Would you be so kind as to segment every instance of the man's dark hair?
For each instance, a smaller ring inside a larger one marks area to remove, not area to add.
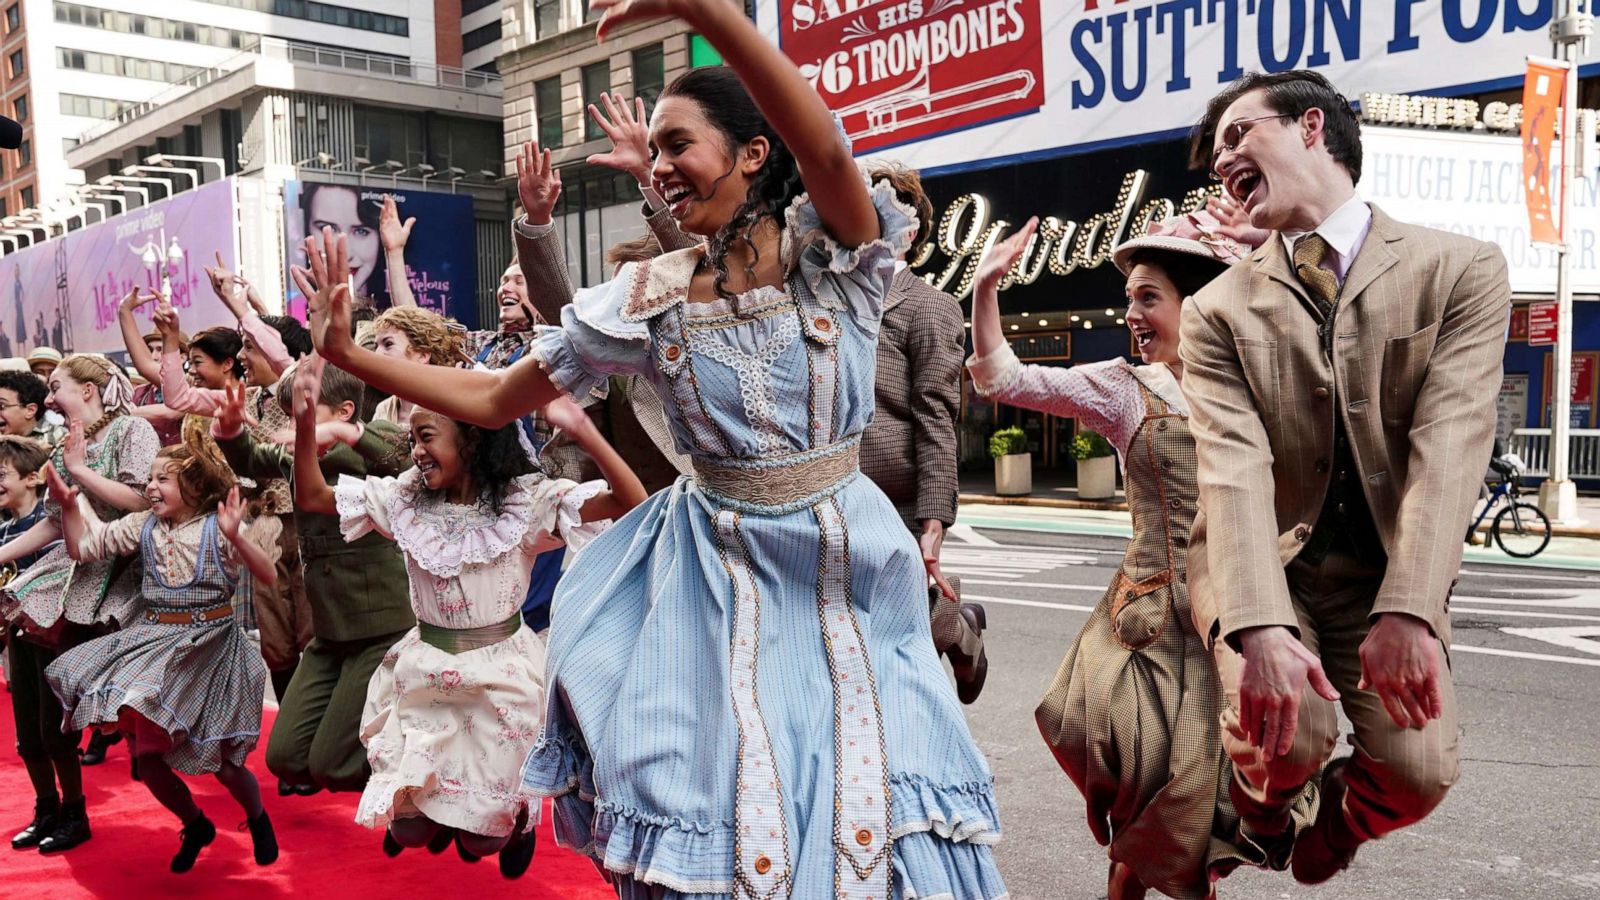
[[[1298,118],[1311,108],[1322,109],[1324,116],[1324,141],[1329,154],[1348,171],[1353,182],[1360,181],[1362,158],[1359,121],[1348,100],[1320,73],[1310,70],[1293,70],[1274,74],[1247,73],[1210,100],[1203,117],[1190,133],[1189,164],[1191,169],[1208,170],[1211,164],[1216,131],[1224,111],[1242,96],[1256,90],[1264,91],[1266,105],[1276,113]]]
[[[265,324],[277,331],[292,359],[300,359],[310,354],[313,348],[310,333],[298,320],[287,316],[264,315],[259,318]]]
[[[25,371],[5,370],[0,372],[0,389],[10,389],[17,393],[19,405],[35,405],[35,419],[42,418],[45,411],[45,403],[48,392],[44,381],[31,372]]]

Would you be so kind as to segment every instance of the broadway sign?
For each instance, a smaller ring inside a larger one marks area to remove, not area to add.
[[[1526,55],[1549,53],[1550,0],[756,0],[758,24],[804,72],[843,121],[858,154],[882,153],[934,174],[1172,136],[1193,126],[1211,95],[1247,71],[1319,70],[1351,98],[1366,92],[1439,93],[1470,84],[1484,90],[1520,84]]]

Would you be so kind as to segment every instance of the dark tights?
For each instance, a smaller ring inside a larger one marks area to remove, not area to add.
[[[424,815],[394,819],[389,826],[389,831],[400,845],[409,848],[423,847],[436,835],[441,826]],[[462,846],[467,852],[480,857],[487,857],[500,851],[509,840],[509,835],[496,837],[459,831],[458,836]]]
[[[47,802],[55,798],[70,803],[82,800],[82,777],[77,748],[81,733],[62,731],[62,708],[45,680],[44,669],[58,656],[57,652],[30,642],[14,631],[9,643],[12,666],[12,702],[17,734],[17,751],[23,761],[37,800]]]
[[[131,751],[138,761],[141,780],[156,799],[187,826],[202,814],[187,785],[165,760],[163,754],[170,746],[170,739],[166,732],[140,716],[129,714],[124,717],[123,726],[130,736]],[[247,768],[224,761],[215,776],[251,819],[259,817],[264,811],[258,780]]]

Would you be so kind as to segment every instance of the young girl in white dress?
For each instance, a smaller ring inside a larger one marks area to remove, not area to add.
[[[602,527],[646,499],[643,487],[582,411],[569,402],[553,404],[545,411],[595,459],[609,484],[547,479],[536,471],[520,447],[514,425],[494,430],[465,425],[418,406],[410,416],[414,468],[398,477],[343,478],[330,488],[318,467],[313,418],[323,363],[315,355],[296,374],[296,501],[302,511],[339,515],[346,541],[376,531],[394,539],[405,553],[417,626],[391,649],[370,682],[361,733],[373,771],[355,816],[362,825],[388,828],[386,850],[427,845],[445,828],[454,830],[458,852],[470,860],[498,852],[502,874],[518,878],[530,864],[538,807],[521,790],[520,770],[543,725],[545,648],[542,639],[524,625],[520,612],[535,556],[566,542],[576,549]]]

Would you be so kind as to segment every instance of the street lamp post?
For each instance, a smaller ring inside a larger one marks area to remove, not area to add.
[[[130,247],[131,252],[140,254],[146,269],[159,266],[161,274],[161,296],[171,299],[171,269],[182,261],[184,253],[175,236],[169,243],[163,226],[158,241]]]
[[[1559,203],[1560,245],[1557,251],[1557,340],[1552,368],[1552,410],[1549,478],[1540,487],[1540,506],[1549,518],[1560,523],[1577,522],[1577,487],[1570,477],[1570,411],[1573,296],[1571,280],[1571,192],[1580,117],[1577,110],[1578,57],[1587,50],[1587,41],[1593,30],[1593,21],[1581,0],[1561,0],[1561,15],[1553,19],[1550,29],[1555,57],[1568,64],[1560,123],[1561,163],[1559,177]]]

